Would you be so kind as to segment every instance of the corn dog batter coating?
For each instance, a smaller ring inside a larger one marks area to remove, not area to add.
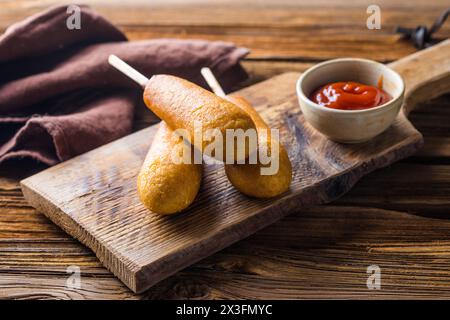
[[[177,163],[173,162],[171,156],[173,150],[177,150],[183,142],[173,132],[164,121],[161,121],[157,132],[139,173],[137,181],[137,188],[140,199],[145,206],[154,213],[163,214],[171,214],[179,212],[188,207],[194,200],[199,190],[202,176],[202,164],[195,164],[191,160],[191,164]]]
[[[241,192],[249,196],[260,198],[267,198],[274,197],[288,190],[292,179],[292,168],[290,160],[284,147],[280,144],[278,142],[279,158],[279,171],[273,175],[261,175],[261,167],[268,166],[260,163],[254,164],[239,164],[225,165],[225,171],[230,182]],[[263,135],[260,134],[261,130],[270,130],[267,125],[255,109],[243,98],[239,97],[227,96],[228,99],[240,107],[250,115],[257,128],[258,134],[258,145],[266,144],[270,153],[272,140],[269,133],[266,139],[262,139]]]

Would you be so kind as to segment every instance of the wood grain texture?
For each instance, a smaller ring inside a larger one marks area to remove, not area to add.
[[[205,166],[202,188],[197,199],[192,206],[181,215],[174,217],[164,217],[152,215],[141,205],[136,194],[136,176],[155,131],[155,125],[44,171],[21,182],[24,195],[31,205],[41,211],[64,230],[93,250],[103,264],[135,292],[141,292],[179,270],[253,233],[277,220],[295,208],[332,201],[344,194],[365,174],[410,155],[422,145],[422,137],[401,113],[392,127],[370,142],[356,145],[344,145],[332,142],[315,131],[305,123],[299,109],[294,88],[299,74],[289,73],[271,79],[243,90],[241,94],[251,102],[272,128],[278,128],[293,165],[293,181],[289,192],[277,199],[263,200],[251,199],[240,194],[231,186],[224,175],[222,165]],[[450,79],[450,41],[416,54],[416,58],[400,60],[394,67],[401,71],[406,81],[411,82],[408,70],[423,70],[422,84],[433,80],[436,91],[430,95],[436,95],[447,89],[446,85]],[[430,70],[429,63],[435,64],[434,56],[449,67]],[[408,91],[406,99],[417,94],[413,91]],[[416,81],[418,88],[422,82]]]
[[[382,28],[378,30],[368,30],[366,26],[367,14],[366,9],[372,2],[366,0],[352,1],[322,1],[318,3],[310,3],[302,1],[223,1],[217,2],[199,1],[154,1],[124,2],[119,5],[112,4],[108,1],[85,1],[98,10],[123,30],[132,41],[153,38],[196,38],[234,42],[239,45],[252,48],[249,59],[264,60],[292,60],[302,61],[309,60],[318,61],[336,57],[357,56],[388,62],[396,60],[416,51],[407,41],[401,41],[399,35],[394,34],[394,29],[398,25],[414,28],[418,25],[430,26],[443,10],[448,9],[448,1],[435,1],[432,5],[427,1],[387,1],[377,2],[382,10]],[[9,10],[0,10],[0,30],[5,28],[11,23],[55,4],[67,3],[71,1],[8,1],[2,5]],[[436,36],[443,39],[450,35],[450,27],[446,23]]]
[[[0,298],[37,299],[62,299],[211,298],[294,298],[386,298],[391,299],[450,298],[450,284],[447,270],[450,263],[449,187],[450,183],[450,125],[449,116],[450,96],[446,95],[421,104],[408,118],[424,136],[425,144],[416,155],[365,177],[348,193],[330,205],[295,210],[286,218],[157,284],[143,295],[134,295],[109,272],[105,270],[92,252],[68,235],[28,204],[21,193],[17,178],[6,178],[11,172],[0,171]],[[353,12],[364,12],[370,0],[335,1],[317,0],[313,2],[292,0],[268,1],[239,0],[230,5],[228,0],[214,1],[214,15],[207,9],[208,1],[197,0],[179,1],[197,14],[185,15],[178,25],[174,18],[180,10],[172,4],[174,0],[135,1],[87,1],[126,31],[131,39],[144,38],[140,31],[152,28],[151,21],[163,31],[173,29],[167,35],[189,37],[206,35],[219,40],[224,36],[248,45],[250,49],[266,53],[259,58],[255,55],[243,62],[251,77],[243,86],[267,79],[282,72],[295,71],[301,72],[317,61],[340,55],[361,56],[385,61],[397,59],[415,51],[409,43],[393,36],[391,27],[397,24],[413,27],[419,24],[430,25],[436,16],[448,6],[448,0],[429,1],[425,0],[376,1],[381,6],[383,22],[390,16],[388,25],[383,24],[382,29],[368,33],[358,20],[349,19]],[[6,1],[0,3],[0,29],[56,2],[47,0]],[[378,291],[368,291],[365,285],[367,276],[365,268],[376,262],[382,269],[382,288]],[[280,45],[276,36],[263,37],[265,33],[274,34],[275,23],[283,24],[277,33],[289,32],[298,39],[293,45],[304,43],[309,48],[295,52],[287,41]],[[65,269],[71,265],[80,266],[82,274],[82,288],[70,291],[64,284],[69,275]],[[142,129],[152,123],[143,108],[136,113],[135,128]],[[328,42],[333,32],[342,36],[345,46],[336,41]],[[450,36],[448,23],[438,35],[442,39]],[[212,21],[225,6],[229,14],[220,16],[221,22]],[[322,11],[321,19],[310,19],[309,14]],[[15,170],[22,176],[26,163]],[[329,30],[329,36],[316,32],[322,29]],[[252,29],[255,17],[260,18],[260,23]],[[360,37],[358,33],[366,33],[367,39]],[[291,52],[288,59],[283,52],[287,50]],[[337,44],[341,48],[333,53]],[[375,251],[370,248],[387,248]],[[131,12],[137,6],[145,6]]]
[[[282,139],[290,155],[294,170],[293,182],[289,194],[274,200],[254,200],[241,195],[228,182],[220,166],[210,166],[205,168],[203,184],[198,198],[189,210],[177,217],[164,217],[152,215],[141,205],[136,194],[136,176],[155,130],[154,126],[136,133],[44,171],[22,181],[22,190],[29,203],[47,216],[64,230],[92,249],[103,264],[135,292],[141,292],[157,282],[185,267],[251,234],[273,222],[297,207],[331,201],[343,194],[364,174],[411,154],[422,144],[421,135],[402,117],[390,130],[370,143],[356,146],[345,146],[330,142],[303,123],[293,88],[298,74],[292,73],[279,76],[240,92],[260,110],[270,107],[260,112],[270,126],[281,130]]]

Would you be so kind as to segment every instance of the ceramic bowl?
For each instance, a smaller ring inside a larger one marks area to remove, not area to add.
[[[367,141],[385,131],[394,121],[403,103],[404,89],[404,83],[402,77],[396,72],[383,64],[370,60],[354,58],[341,58],[327,61],[314,66],[301,75],[296,84],[296,89],[301,109],[305,119],[310,125],[333,141],[344,143],[358,143]],[[360,110],[344,110],[329,108],[315,103],[308,98],[314,90],[325,84],[342,81],[354,81],[369,85],[377,86],[381,77],[382,81],[382,89],[391,95],[392,99],[384,104],[373,108]]]

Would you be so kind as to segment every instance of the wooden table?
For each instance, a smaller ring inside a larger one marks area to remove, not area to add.
[[[426,103],[411,116],[413,124],[425,135],[425,147],[416,155],[362,179],[351,192],[332,204],[300,210],[275,224],[163,281],[142,295],[135,295],[102,266],[90,250],[81,245],[28,205],[23,197],[16,179],[0,176],[0,298],[87,298],[91,299],[192,298],[296,299],[307,298],[450,298],[450,94]],[[389,62],[414,52],[414,46],[391,32],[396,25],[414,27],[420,24],[429,26],[442,11],[450,6],[450,0],[426,0],[376,1],[381,8],[382,30],[366,29],[367,7],[372,1],[355,0],[349,1],[301,1],[295,0],[267,1],[245,0],[209,2],[205,0],[179,1],[91,1],[93,6],[121,28],[132,40],[161,37],[199,38],[232,41],[253,51],[243,63],[251,78],[242,87],[286,71],[302,71],[316,62],[335,57],[356,56]],[[4,30],[9,24],[52,5],[58,1],[7,1],[0,3],[0,30]],[[381,290],[367,290],[367,268],[370,264],[381,267]],[[81,289],[67,289],[66,282],[68,277],[67,268],[73,265],[81,267]],[[135,129],[147,126],[144,109],[137,114]],[[450,22],[436,36],[442,38],[450,37]]]

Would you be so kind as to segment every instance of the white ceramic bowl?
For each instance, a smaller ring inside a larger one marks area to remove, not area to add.
[[[378,135],[387,129],[394,121],[403,103],[404,87],[404,82],[399,74],[383,64],[370,60],[354,58],[341,58],[327,61],[314,66],[301,75],[297,82],[296,88],[300,106],[306,121],[317,130],[333,141],[345,143],[358,143],[366,141]],[[391,95],[392,99],[381,106],[360,110],[343,110],[324,107],[313,102],[308,98],[314,90],[325,84],[342,81],[353,81],[377,87],[380,77],[382,77],[383,89]]]

